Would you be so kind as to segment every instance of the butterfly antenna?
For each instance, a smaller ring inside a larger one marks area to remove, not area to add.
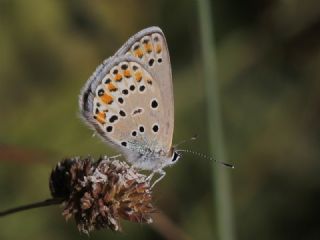
[[[187,143],[185,142],[193,141],[197,139],[197,134],[195,134],[195,135],[188,139],[183,140],[180,142],[174,145],[174,149],[175,148],[181,145]]]
[[[5,210],[6,211],[0,211],[0,217],[1,217],[15,213],[31,209],[37,208],[54,205],[61,204],[63,201],[63,199],[53,198],[52,199],[48,199],[43,201],[29,204],[13,208]]]
[[[230,168],[234,168],[234,165],[233,164],[220,161],[217,160],[212,157],[206,155],[202,153],[197,152],[190,150],[186,149],[182,149],[180,150],[176,150],[176,152],[183,152],[190,153],[194,155],[198,156],[202,158],[210,160],[225,166]]]

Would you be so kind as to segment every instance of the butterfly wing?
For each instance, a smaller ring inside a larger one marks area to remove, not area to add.
[[[153,27],[144,30],[138,33],[128,40],[120,50],[112,57],[104,61],[96,70],[87,82],[82,91],[80,97],[80,108],[82,115],[90,127],[96,130],[102,138],[118,148],[128,156],[128,161],[135,163],[141,154],[145,156],[151,152],[150,160],[155,153],[168,154],[171,148],[173,129],[173,101],[171,72],[169,56],[166,43],[163,34],[159,28]],[[153,169],[153,166],[146,167],[142,161],[140,168]]]

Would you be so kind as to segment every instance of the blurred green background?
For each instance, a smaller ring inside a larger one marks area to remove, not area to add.
[[[82,86],[102,60],[111,55],[134,33],[148,26],[157,25],[165,32],[171,56],[175,99],[175,143],[198,133],[199,139],[182,147],[209,154],[207,108],[211,103],[206,102],[198,10],[198,2],[189,0],[136,1],[122,0],[113,1],[13,0],[0,0],[0,210],[49,197],[48,178],[52,167],[64,157],[89,154],[97,157],[103,154],[115,154],[112,150],[98,139],[80,120],[78,112],[78,96]],[[221,0],[211,2],[211,13],[213,17],[218,80],[226,150],[230,161],[236,164],[235,170],[228,170],[231,180],[234,232],[235,239],[320,239],[320,172],[319,152],[320,136],[320,2],[316,0],[301,1],[297,0],[285,1]],[[217,239],[215,199],[212,190],[212,162],[192,155],[186,155],[174,167],[167,169],[167,177],[157,185],[154,195],[156,205],[162,212],[161,219],[152,226],[124,222],[124,232],[115,234],[107,230],[91,233],[91,239],[166,239]],[[20,213],[0,219],[0,239],[88,239],[78,232],[73,221],[65,222],[61,215],[61,208],[55,206]],[[214,165],[218,170],[227,171],[220,165]]]

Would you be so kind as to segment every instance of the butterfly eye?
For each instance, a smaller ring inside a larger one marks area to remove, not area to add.
[[[176,162],[180,157],[180,155],[178,153],[174,152],[172,160],[172,162]]]

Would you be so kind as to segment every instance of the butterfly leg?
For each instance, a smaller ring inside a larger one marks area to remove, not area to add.
[[[160,181],[165,177],[166,173],[164,170],[160,169],[160,170],[155,171],[150,175],[155,175],[153,174],[158,173],[160,174],[159,178],[156,179],[153,183],[151,187],[151,189]]]
[[[150,183],[152,179],[156,172],[157,171],[153,171],[146,179],[146,182]]]
[[[122,156],[122,154],[119,154],[112,156],[107,159],[111,159],[110,160],[116,159]]]

